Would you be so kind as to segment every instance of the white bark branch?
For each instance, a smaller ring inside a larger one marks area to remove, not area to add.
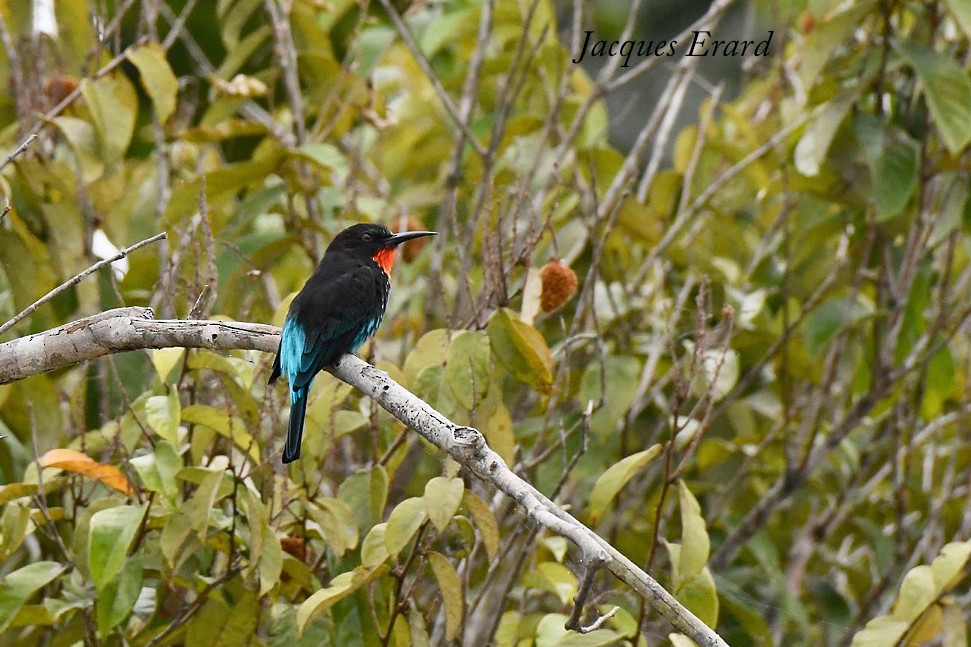
[[[510,470],[498,454],[489,448],[481,434],[476,429],[457,425],[375,367],[352,355],[345,355],[329,372],[372,398],[392,415],[448,454],[482,480],[490,483],[520,504],[531,520],[567,538],[581,550],[584,570],[603,567],[633,588],[676,628],[703,647],[727,647],[727,643],[681,604],[656,581],[607,542]],[[109,311],[50,330],[0,345],[0,385],[109,354],[141,349],[169,347],[224,349],[247,349],[275,352],[279,343],[279,328],[255,323],[188,320],[154,320],[150,308],[129,307]]]

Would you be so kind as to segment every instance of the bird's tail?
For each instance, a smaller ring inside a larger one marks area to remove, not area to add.
[[[283,463],[290,463],[300,457],[301,446],[309,389],[309,384],[302,388],[291,391],[291,409],[285,445],[282,458]]]

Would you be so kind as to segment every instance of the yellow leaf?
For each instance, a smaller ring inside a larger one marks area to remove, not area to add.
[[[705,565],[709,555],[710,543],[704,519],[701,514],[701,509],[697,501],[683,481],[678,481],[682,529],[682,546],[677,575],[675,579],[679,584],[689,582],[697,576]]]
[[[471,514],[475,524],[479,531],[483,544],[490,559],[494,559],[498,553],[500,546],[500,539],[498,523],[489,506],[474,493],[466,490],[464,494],[463,501]]]
[[[461,478],[455,478],[435,477],[426,484],[424,494],[426,509],[429,518],[439,532],[443,531],[461,504],[464,490],[464,484]]]
[[[516,318],[510,310],[503,308],[495,313],[490,320],[487,329],[492,350],[499,362],[517,379],[545,391],[549,392],[553,379],[553,362],[552,355],[543,336],[538,330]]]
[[[127,478],[116,468],[110,465],[102,464],[95,461],[87,455],[77,451],[68,449],[52,449],[41,457],[40,462],[43,467],[56,468],[79,474],[100,482],[125,494],[130,494],[134,491]]]
[[[626,457],[606,470],[597,480],[590,496],[589,511],[592,524],[597,522],[610,502],[630,479],[644,466],[662,452],[661,444],[656,444],[648,449]]]
[[[339,574],[333,579],[329,585],[313,594],[298,608],[296,620],[298,636],[301,636],[307,624],[338,602],[360,588],[389,571],[388,567],[382,564],[373,570],[369,570],[363,566],[358,567],[352,571]]]
[[[424,499],[420,497],[414,497],[405,500],[398,504],[390,514],[385,532],[385,542],[389,555],[396,556],[411,540],[423,522],[427,519],[426,506]]]
[[[148,43],[128,49],[125,53],[130,62],[139,70],[141,84],[152,101],[160,122],[165,123],[175,110],[176,106],[178,87],[178,82],[166,59],[164,51],[158,43]]]
[[[450,561],[442,554],[432,551],[426,556],[441,590],[445,610],[446,628],[446,642],[450,642],[458,636],[461,629],[464,617],[464,594],[460,579]]]

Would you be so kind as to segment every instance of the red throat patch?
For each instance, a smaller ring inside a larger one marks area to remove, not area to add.
[[[372,258],[382,269],[389,278],[396,258],[397,248],[395,247],[387,247],[377,251]]]

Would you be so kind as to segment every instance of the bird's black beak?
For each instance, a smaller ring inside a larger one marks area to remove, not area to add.
[[[428,236],[437,235],[437,232],[429,231],[412,231],[408,232],[403,232],[395,234],[389,239],[387,241],[387,245],[392,246],[396,246],[407,241],[418,238]]]

